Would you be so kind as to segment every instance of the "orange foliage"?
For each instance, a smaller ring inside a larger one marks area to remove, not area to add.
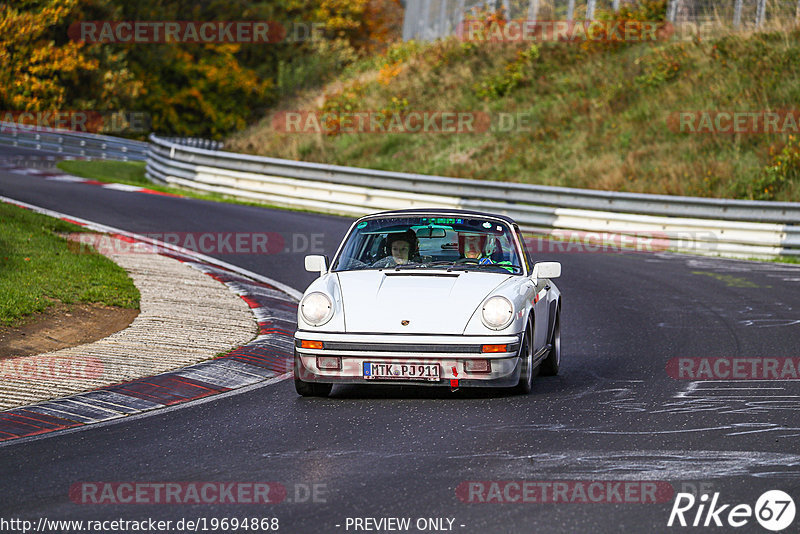
[[[34,2],[24,1],[13,4],[0,4],[0,106],[6,109],[36,111],[63,107],[68,104],[66,100],[68,82],[83,72],[90,72],[98,69],[98,63],[83,56],[82,44],[71,42],[57,47],[50,36],[50,28],[64,22],[78,0],[50,0],[37,10],[23,11],[17,8],[32,6]]]
[[[382,46],[400,36],[403,19],[403,7],[399,0],[321,0],[315,14],[318,20],[322,21],[325,25],[326,30],[338,37],[347,38],[353,47],[361,50],[369,51]]]
[[[365,51],[382,46],[399,35],[403,12],[400,0],[283,0],[243,8],[244,3],[198,4],[190,10],[173,3],[150,0],[18,0],[11,2],[0,0],[0,110],[21,111],[87,110],[96,111],[143,111],[149,114],[153,130],[161,133],[219,138],[234,130],[242,129],[276,99],[276,81],[280,68],[292,68],[302,82],[310,79],[299,75],[317,68],[338,69],[351,59],[338,60],[335,51],[321,62],[319,56],[324,46],[288,43],[256,47],[237,44],[188,45],[184,44],[84,43],[69,40],[68,27],[81,20],[179,20],[192,18],[226,20],[285,16],[323,22],[326,36],[333,42],[347,43],[356,50]],[[387,81],[397,75],[396,67],[384,73]]]

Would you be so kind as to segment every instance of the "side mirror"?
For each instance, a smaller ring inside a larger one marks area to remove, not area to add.
[[[328,271],[328,266],[327,257],[320,255],[307,255],[305,258],[305,269],[310,272],[317,272],[321,275]]]
[[[540,262],[535,264],[534,264],[531,276],[532,279],[537,280],[540,278],[551,279],[560,277],[561,273],[561,264],[558,262]]]

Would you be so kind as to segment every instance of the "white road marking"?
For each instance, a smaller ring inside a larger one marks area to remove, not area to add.
[[[143,188],[139,186],[135,186],[126,184],[114,183],[109,184],[101,186],[106,189],[118,190],[122,191],[137,192],[142,190]]]

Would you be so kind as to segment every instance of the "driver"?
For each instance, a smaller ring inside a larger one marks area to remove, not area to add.
[[[416,235],[413,230],[409,229],[401,233],[393,233],[389,234],[386,240],[386,251],[391,254],[375,262],[372,267],[384,268],[407,264],[407,263],[418,260],[418,241]]]

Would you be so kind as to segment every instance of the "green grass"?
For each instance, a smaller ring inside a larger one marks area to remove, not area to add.
[[[708,197],[800,201],[800,136],[786,133],[735,135],[679,132],[676,114],[681,111],[760,111],[797,109],[800,98],[800,29],[719,35],[708,39],[619,45],[543,43],[533,47],[528,43],[468,43],[453,38],[429,43],[400,43],[382,54],[357,63],[359,76],[346,73],[322,88],[322,92],[280,101],[275,110],[337,111],[423,111],[440,110],[522,114],[530,119],[528,129],[459,134],[361,133],[318,134],[284,133],[274,129],[270,113],[259,123],[225,141],[229,150],[274,157],[414,173],[594,189]]]
[[[782,256],[777,258],[765,259],[767,260],[757,258],[753,258],[754,261],[763,261],[780,263],[795,264],[800,264],[800,258],[793,256]]]
[[[57,167],[66,172],[84,178],[106,182],[112,182],[143,186],[149,186],[153,185],[145,176],[145,162],[132,162],[97,160],[64,160],[57,163]]]
[[[84,231],[81,227],[4,203],[0,203],[0,325],[13,326],[23,321],[26,316],[43,311],[56,300],[68,304],[79,302],[96,303],[127,308],[138,308],[140,295],[126,271],[109,259],[93,251],[87,252],[85,248],[80,252],[73,251],[65,238],[57,234]]]

